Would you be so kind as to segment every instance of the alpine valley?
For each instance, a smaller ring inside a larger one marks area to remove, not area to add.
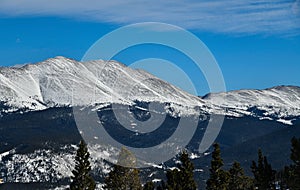
[[[225,118],[221,130],[216,140],[221,145],[225,166],[229,166],[235,160],[240,162],[247,174],[251,175],[250,168],[251,161],[257,158],[257,149],[261,148],[275,169],[289,164],[290,140],[293,136],[300,137],[300,87],[294,86],[278,86],[262,90],[241,90],[217,93],[211,93],[201,97],[194,96],[142,70],[132,69],[118,62],[98,60],[86,62],[80,62],[63,57],[55,57],[39,63],[25,65],[21,67],[0,67],[0,178],[5,182],[0,185],[0,189],[65,189],[74,166],[74,158],[78,143],[82,138],[82,132],[78,129],[74,113],[74,108],[83,112],[97,113],[103,126],[109,129],[110,133],[118,137],[121,142],[137,147],[143,147],[143,134],[137,131],[139,121],[147,121],[150,117],[165,114],[166,116],[158,135],[153,135],[149,137],[147,142],[161,142],[175,131],[180,118],[185,118],[197,124],[196,131],[192,138],[186,147],[196,168],[196,178],[199,186],[203,186],[208,175],[208,168],[211,157],[209,149],[203,153],[198,152],[199,145],[206,129],[212,118]],[[89,143],[89,150],[91,154],[92,173],[100,190],[105,175],[111,170],[111,159],[117,156],[119,151],[116,147],[109,147],[94,143]],[[150,180],[159,181],[167,169],[176,166],[176,157],[158,165],[156,164],[141,170],[142,181]],[[125,134],[112,109],[118,109],[123,120],[127,121],[132,133]],[[102,137],[95,135],[95,140]],[[92,126],[98,123],[87,123]]]

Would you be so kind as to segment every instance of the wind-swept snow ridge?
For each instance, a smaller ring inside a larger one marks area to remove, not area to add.
[[[63,57],[55,57],[39,63],[26,65],[20,68],[8,67],[10,68],[0,68],[0,101],[4,102],[8,105],[18,108],[26,108],[38,110],[53,106],[70,105],[70,106],[81,105],[89,106],[98,103],[130,103],[136,100],[151,102],[152,101],[173,103],[190,107],[199,106],[203,105],[203,101],[199,98],[189,94],[162,80],[144,71],[131,69],[122,64],[115,61],[106,61],[100,60],[85,62],[78,62],[74,60]]]
[[[278,86],[263,90],[244,90],[232,91],[224,93],[209,94],[203,97],[206,103],[207,104],[214,108],[214,112],[220,112],[224,114],[228,115],[232,114],[237,116],[242,115],[260,115],[261,117],[266,116],[266,120],[269,116],[279,118],[286,118],[290,116],[300,116],[300,87],[294,86]]]

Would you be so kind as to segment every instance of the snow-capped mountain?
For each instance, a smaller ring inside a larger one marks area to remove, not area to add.
[[[10,67],[0,69],[0,101],[4,101],[6,105],[13,106],[17,108],[27,108],[36,110],[40,110],[55,105],[92,105],[96,103],[130,103],[135,100],[164,102],[177,103],[188,106],[199,106],[204,103],[200,98],[193,96],[175,87],[142,70],[135,70],[114,61],[100,61],[80,62],[62,57],[56,57],[36,64],[29,64],[19,68]]]
[[[72,106],[82,106],[91,108],[98,111],[102,118],[101,122],[105,123],[109,126],[118,126],[109,110],[111,104],[132,105],[137,106],[132,109],[127,110],[135,115],[148,117],[148,110],[143,107],[143,103],[156,102],[170,106],[165,108],[170,115],[162,125],[166,130],[150,139],[150,143],[168,137],[163,134],[169,132],[172,127],[176,129],[178,118],[173,114],[184,115],[192,122],[196,119],[198,125],[193,138],[189,144],[191,151],[198,150],[198,146],[210,118],[209,114],[216,114],[225,115],[223,126],[217,141],[227,147],[234,147],[242,143],[255,141],[259,138],[273,139],[266,135],[271,134],[276,137],[277,133],[289,140],[290,136],[300,132],[292,132],[288,130],[299,130],[295,127],[285,127],[300,121],[300,87],[292,86],[280,86],[262,90],[242,90],[218,93],[213,93],[200,97],[193,96],[174,86],[142,70],[135,70],[115,61],[98,61],[80,62],[62,57],[56,57],[39,63],[26,65],[20,68],[10,67],[0,67],[0,140],[0,176],[5,182],[20,183],[28,183],[39,182],[47,184],[66,186],[69,182],[77,143],[81,138],[74,120]],[[119,151],[113,147],[107,147],[97,144],[89,145],[92,160],[93,172],[97,177],[98,185],[102,184],[100,179],[109,171],[110,166],[106,161],[117,155]],[[155,180],[158,167],[162,174],[167,167],[160,165],[155,167],[154,171],[144,171],[145,178]],[[121,133],[126,141],[131,141],[137,134],[126,136],[115,127],[115,134]],[[190,158],[195,159],[202,159],[209,153],[201,155],[195,151]],[[282,155],[282,143],[279,148],[273,145],[278,152],[272,154]],[[203,172],[206,164],[197,166],[195,171]],[[198,121],[198,113],[207,115]],[[129,123],[132,128],[136,127],[138,123]],[[256,146],[255,151],[250,153],[256,156]],[[42,189],[52,189],[47,186]],[[124,115],[128,120],[132,119]],[[260,147],[264,144],[258,143]],[[269,144],[269,140],[264,143]]]
[[[245,115],[249,115],[258,117],[262,119],[270,119],[274,118],[281,122],[291,123],[287,119],[291,116],[300,116],[300,88],[293,86],[280,86],[263,90],[241,90],[221,93],[209,94],[201,98],[191,95],[176,87],[142,70],[135,70],[115,61],[106,61],[100,60],[85,62],[80,62],[63,57],[56,57],[36,64],[29,64],[20,68],[10,67],[6,67],[0,68],[0,100],[4,105],[9,107],[5,111],[9,111],[24,108],[35,110],[41,110],[55,106],[72,106],[76,105],[87,106],[116,103],[129,104],[136,100],[146,102],[154,102],[169,103],[175,112],[181,114],[197,114],[197,112],[220,114],[238,117]]]
[[[246,115],[256,116],[262,119],[268,119],[277,118],[279,122],[283,122],[287,124],[291,124],[291,121],[283,119],[288,119],[289,117],[300,116],[300,87],[292,86],[278,86],[263,90],[240,90],[221,93],[213,94],[209,94],[203,97],[203,98],[207,104],[214,108],[214,112],[223,114],[228,115],[237,116],[237,117],[241,116]]]

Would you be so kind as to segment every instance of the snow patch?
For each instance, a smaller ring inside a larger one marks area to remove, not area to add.
[[[292,120],[278,119],[277,122],[279,122],[289,125],[293,125],[292,121],[294,120]]]

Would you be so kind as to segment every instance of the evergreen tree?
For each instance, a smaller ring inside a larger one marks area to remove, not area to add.
[[[122,147],[117,164],[113,166],[113,168],[109,173],[105,180],[105,182],[104,189],[113,190],[141,190],[142,188],[139,176],[139,170],[135,168],[136,164],[136,160],[135,158],[130,151]]]
[[[88,151],[87,146],[83,140],[81,140],[79,146],[75,159],[75,168],[72,172],[73,174],[72,178],[71,176],[72,181],[70,185],[70,190],[94,190],[95,188],[95,182],[93,178],[92,178],[90,174],[91,168],[89,160],[89,157],[90,155]]]
[[[280,173],[281,175],[280,176],[281,186],[284,188],[288,188],[292,190],[296,190],[300,189],[300,138],[298,139],[294,137],[291,141],[292,145],[291,151],[291,155],[290,157],[293,162],[294,163],[290,166],[286,166],[282,172]]]
[[[219,144],[216,143],[212,146],[214,147],[214,151],[212,153],[212,158],[210,172],[210,176],[206,183],[207,185],[206,189],[209,190],[226,190],[228,186],[229,176],[228,172],[224,171],[222,168],[224,164],[222,159],[221,156],[221,152]]]
[[[160,184],[157,188],[157,190],[166,190],[167,188],[166,184],[165,183],[163,179]]]
[[[293,165],[291,167],[292,172],[293,184],[291,185],[291,189],[300,189],[300,138],[298,139],[294,137],[291,141],[292,143],[291,155],[290,157],[293,162]]]
[[[166,175],[167,179],[167,186],[166,184],[167,188],[165,189],[172,190],[183,190],[182,188],[179,179],[180,181],[179,171],[178,169],[174,169],[172,170],[168,170]]]
[[[144,185],[143,190],[154,190],[155,188],[155,186],[153,182],[151,181],[149,181]]]
[[[245,176],[243,168],[241,168],[240,163],[236,162],[234,162],[232,166],[229,170],[229,183],[227,189],[232,190],[249,190],[254,188],[253,186],[253,182],[251,178],[246,176]]]
[[[293,182],[294,182],[293,177],[293,172],[292,172],[290,167],[289,166],[285,166],[284,169],[276,173],[276,180],[274,181],[278,182],[278,184],[280,188],[280,190],[287,190],[291,189],[288,187],[292,186]]]
[[[190,159],[189,160],[188,153],[185,151],[183,151],[180,157],[181,164],[178,165],[178,166],[180,173],[180,181],[183,182],[182,186],[184,190],[195,190],[197,187],[196,183],[194,179],[194,166]]]
[[[268,162],[266,157],[264,156],[263,155],[261,150],[259,148],[258,155],[258,161],[257,165],[255,161],[252,161],[252,165],[251,168],[254,175],[254,182],[256,189],[261,190],[271,190],[275,189],[275,177],[276,171],[273,170],[271,166]]]
[[[180,164],[178,164],[178,169],[171,170],[167,172],[167,184],[168,190],[195,190],[197,187],[196,183],[194,179],[194,175],[193,170],[194,170],[194,166],[190,159],[189,160],[188,153],[185,151],[183,151],[180,156]]]
[[[291,141],[292,143],[291,156],[290,156],[292,161],[293,161],[296,168],[299,169],[299,170],[296,171],[300,172],[300,143],[300,138],[298,139],[294,137],[293,137]]]

